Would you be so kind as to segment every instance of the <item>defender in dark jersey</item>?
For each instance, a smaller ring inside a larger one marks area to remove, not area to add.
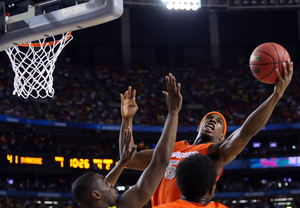
[[[136,184],[124,192],[120,198],[118,196],[117,191],[114,186],[125,166],[132,158],[135,148],[134,146],[130,147],[132,136],[131,138],[130,128],[125,130],[125,134],[122,134],[122,140],[124,143],[124,147],[119,162],[105,177],[102,175],[94,172],[90,172],[83,175],[76,179],[72,186],[72,195],[75,201],[85,208],[105,208],[113,206],[117,206],[119,208],[141,208],[148,202],[155,191],[162,177],[167,166],[175,144],[178,124],[178,115],[182,105],[182,97],[180,90],[181,85],[176,83],[175,77],[171,74],[170,74],[164,78],[166,79],[167,91],[163,91],[168,109],[168,113],[164,128],[160,139],[153,153],[153,157],[149,165],[142,174]]]

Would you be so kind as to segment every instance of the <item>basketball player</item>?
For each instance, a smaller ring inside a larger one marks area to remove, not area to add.
[[[157,208],[196,208],[200,207],[211,208],[224,208],[228,207],[222,204],[210,201],[212,199],[216,186],[216,172],[213,161],[207,156],[202,154],[197,154],[189,157],[180,162],[177,168],[176,175],[176,183],[179,188],[182,197],[176,201],[154,207]]]
[[[140,208],[146,204],[154,193],[160,181],[167,166],[175,144],[178,124],[178,116],[182,103],[182,97],[180,91],[181,85],[176,83],[175,77],[171,74],[166,76],[167,92],[163,91],[169,111],[161,137],[153,153],[153,156],[149,165],[140,177],[137,183],[129,189],[118,199],[118,195],[114,186],[126,164],[131,160],[136,147],[137,146],[129,147],[133,141],[129,141],[132,140],[130,128],[125,130],[122,139],[124,146],[119,163],[110,171],[106,177],[96,173],[90,172],[83,175],[76,179],[72,186],[72,194],[75,201],[85,208],[104,208],[116,205],[119,208]]]
[[[197,154],[204,154],[209,156],[214,162],[218,177],[222,175],[224,166],[234,160],[239,153],[241,153],[252,137],[258,133],[266,124],[270,117],[277,103],[283,95],[292,78],[293,72],[293,62],[287,61],[287,69],[284,63],[283,66],[284,76],[280,75],[278,70],[276,68],[276,73],[278,78],[278,82],[275,87],[273,92],[266,101],[259,106],[255,111],[250,114],[242,126],[232,133],[229,137],[225,138],[227,127],[225,118],[221,113],[213,111],[204,116],[198,127],[198,134],[193,144],[189,144],[187,140],[176,142],[174,150],[168,166],[166,169],[164,176],[157,190],[152,198],[152,206],[155,206],[171,202],[181,198],[181,194],[176,184],[176,169],[179,162],[190,155]],[[125,99],[121,101],[122,124],[121,129],[123,129],[128,126],[132,126],[133,117],[138,109],[138,107],[135,102],[135,91],[131,92],[131,86],[124,94]],[[127,167],[133,169],[144,170],[148,165],[154,151],[150,149],[139,152],[135,151],[132,161],[128,163]],[[123,144],[120,139],[120,151],[122,150]]]

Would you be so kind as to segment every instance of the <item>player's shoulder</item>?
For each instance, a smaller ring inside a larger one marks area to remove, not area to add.
[[[220,203],[216,202],[213,203],[215,203],[215,207],[218,208],[228,208],[228,207]]]
[[[188,143],[187,140],[182,140],[175,142],[175,145],[180,145],[184,144],[184,145]]]
[[[214,202],[212,201],[208,203],[204,206],[202,207],[207,208],[228,208],[228,207],[218,202]]]
[[[169,203],[167,204],[165,204],[152,207],[153,208],[170,208]]]
[[[206,149],[212,145],[213,144],[215,143],[204,143],[193,145],[195,144],[191,144],[187,141],[189,140],[182,140],[177,142],[176,141],[174,149],[177,150],[189,148],[187,149]]]
[[[182,140],[175,143],[175,148],[179,148],[186,147],[187,143],[188,144],[187,140]]]

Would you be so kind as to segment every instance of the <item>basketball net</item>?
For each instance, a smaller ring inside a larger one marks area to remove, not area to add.
[[[48,96],[51,97],[54,95],[53,82],[53,72],[55,67],[55,63],[59,55],[63,49],[73,38],[70,31],[67,33],[61,34],[60,38],[57,40],[54,36],[50,37],[46,37],[40,40],[36,43],[30,42],[23,44],[14,46],[14,47],[5,50],[10,59],[13,69],[15,73],[14,82],[14,88],[13,95],[18,94],[16,95],[21,96],[26,100],[30,95],[34,98],[44,98]],[[48,39],[51,38],[51,41]]]

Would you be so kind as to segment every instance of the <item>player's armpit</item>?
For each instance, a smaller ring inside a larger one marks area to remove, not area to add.
[[[244,144],[238,144],[241,139],[234,138],[237,139],[234,141],[229,138],[226,138],[226,139],[220,142],[211,145],[208,149],[207,154],[214,162],[216,167],[217,173],[218,174],[222,173],[222,168],[226,165],[233,161],[240,152],[244,147]]]

